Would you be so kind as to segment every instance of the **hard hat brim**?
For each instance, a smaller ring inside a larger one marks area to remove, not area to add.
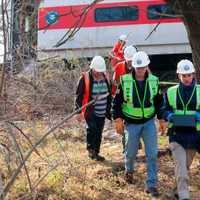
[[[190,74],[195,73],[195,70],[191,70],[190,72],[184,72],[177,70],[176,73],[179,74]]]
[[[96,69],[90,66],[90,70],[91,69],[97,72],[106,72],[106,69]]]

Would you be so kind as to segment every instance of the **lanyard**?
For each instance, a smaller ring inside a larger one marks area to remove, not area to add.
[[[140,97],[136,83],[136,81],[134,81],[134,85],[135,85],[136,92],[138,99],[139,102],[142,109],[143,111],[144,107],[144,104],[146,96],[147,88],[147,82],[148,82],[146,79],[145,88],[144,95],[142,101],[141,101]]]
[[[184,113],[184,115],[187,110],[187,108],[192,99],[193,96],[195,92],[196,87],[196,85],[193,89],[192,93],[187,103],[185,105],[184,102],[181,96],[179,86],[178,89],[178,94],[182,104],[183,105]]]

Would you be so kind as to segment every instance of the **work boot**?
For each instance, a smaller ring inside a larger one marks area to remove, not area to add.
[[[91,149],[87,151],[90,153],[88,154],[89,158],[93,159],[91,160],[101,161],[101,162],[105,160],[106,159],[102,156],[98,155],[99,154],[95,152],[95,151]]]
[[[98,161],[102,161],[101,162],[105,160],[106,159],[102,156],[96,153],[94,157],[94,160]]]
[[[94,150],[90,149],[88,151],[88,155],[90,159],[94,160],[95,156],[96,156],[96,152]]]
[[[146,193],[151,194],[152,197],[158,197],[159,195],[158,191],[156,187],[148,187],[150,188],[146,188],[145,191]]]
[[[176,186],[173,190],[173,195],[174,199],[179,200],[178,191],[177,193],[177,188]],[[183,200],[191,200],[187,198],[183,198],[185,199],[180,199]]]
[[[129,184],[133,184],[133,172],[125,172],[125,176],[124,177],[125,181]]]

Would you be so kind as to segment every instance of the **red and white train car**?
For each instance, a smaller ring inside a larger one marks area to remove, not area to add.
[[[135,44],[139,49],[143,50],[152,55],[169,54],[175,54],[190,53],[191,51],[188,41],[186,30],[180,18],[174,17],[172,12],[167,4],[162,0],[105,0],[92,6],[89,10],[86,15],[81,15],[87,6],[95,0],[45,0],[41,3],[38,15],[39,16],[38,27],[38,45],[39,55],[42,56],[44,52],[52,56],[57,55],[68,58],[75,57],[91,57],[97,54],[107,56],[109,51],[113,46],[120,34],[128,34],[128,44]],[[66,33],[77,26],[81,28],[74,36],[65,43],[57,47],[54,47]],[[159,24],[155,31],[148,37],[150,33],[159,22]]]

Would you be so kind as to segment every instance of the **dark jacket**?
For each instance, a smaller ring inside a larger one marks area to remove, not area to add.
[[[183,148],[188,149],[195,149],[199,151],[200,151],[200,133],[195,130],[197,129],[190,127],[171,127],[173,128],[169,128],[168,132],[169,138],[169,142],[176,142],[180,144]],[[183,101],[185,105],[186,104],[191,96],[191,95],[196,83],[193,80],[193,83],[189,86],[184,86],[181,82],[179,85],[180,93]],[[167,94],[165,94],[165,107],[166,111],[164,115],[164,117],[167,121],[167,117],[170,112],[173,112],[173,110],[171,106],[169,105],[169,101],[167,97]],[[196,92],[195,92],[188,106],[188,110],[195,111],[196,109]],[[178,95],[177,96],[177,101],[176,99],[177,107],[179,110],[183,110],[183,106]]]
[[[79,80],[76,92],[75,105],[75,110],[80,109],[78,108],[82,107],[82,103],[84,95],[85,89],[85,83],[83,75],[82,75]],[[104,75],[107,85],[109,94],[107,98],[107,104],[106,113],[106,117],[109,119],[111,119],[110,108],[111,110],[111,88],[109,83],[106,77]],[[94,114],[94,105],[91,105],[86,108],[85,116],[85,120]],[[91,70],[85,73],[89,73],[90,85],[89,103],[92,99],[92,97],[91,93],[93,85],[93,79],[92,72]],[[80,112],[81,114],[81,111]]]
[[[112,113],[113,119],[119,118],[123,118],[127,123],[139,124],[144,123],[151,119],[157,114],[157,116],[160,120],[163,114],[162,110],[163,106],[163,97],[158,91],[158,94],[154,97],[153,101],[154,101],[155,112],[154,115],[149,118],[135,119],[130,118],[124,115],[122,111],[122,105],[124,101],[123,91],[122,88],[121,84],[119,84],[118,90],[112,104]],[[137,82],[136,80],[136,82],[139,93],[141,99],[143,99],[146,80],[148,78],[148,74],[147,72],[144,80],[142,83],[142,87],[139,86]],[[149,99],[150,95],[150,91],[148,90],[145,102],[144,101],[144,106],[146,107],[150,105],[151,103]],[[133,69],[132,75],[135,80],[135,72]],[[134,101],[134,105],[136,102],[136,104],[140,102],[138,102]],[[135,106],[139,107],[139,104]],[[133,95],[134,97],[134,94]]]

